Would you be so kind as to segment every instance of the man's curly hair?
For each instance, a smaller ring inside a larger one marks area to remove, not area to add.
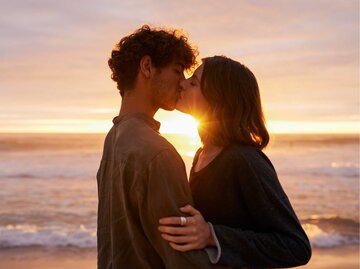
[[[122,97],[125,91],[130,90],[134,87],[135,80],[138,73],[140,60],[145,56],[151,56],[152,64],[157,68],[161,68],[166,66],[175,60],[179,61],[183,65],[185,70],[188,70],[196,64],[196,58],[198,54],[197,49],[192,47],[188,42],[188,38],[178,30],[168,30],[151,28],[147,25],[143,25],[143,26],[130,35],[123,38],[116,45],[114,50],[112,50],[111,56],[108,61],[108,64],[112,72],[111,77],[116,83]]]

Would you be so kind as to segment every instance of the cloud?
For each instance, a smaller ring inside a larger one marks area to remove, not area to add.
[[[0,85],[4,110],[13,115],[32,115],[35,119],[41,115],[35,108],[45,111],[58,110],[53,117],[83,117],[89,113],[89,108],[118,107],[120,100],[114,83],[110,80],[107,59],[113,45],[122,37],[145,23],[182,28],[189,33],[190,40],[197,44],[202,56],[225,54],[248,65],[258,78],[265,106],[271,119],[323,119],[344,117],[358,113],[359,101],[358,95],[359,47],[359,2],[352,1],[321,0],[317,1],[303,0],[287,1],[283,0],[265,1],[254,0],[206,1],[173,1],[157,0],[149,2],[144,0],[126,1],[107,0],[103,1],[69,1],[30,0],[12,1],[0,0],[2,15],[0,19],[0,34],[2,38],[0,45]],[[78,105],[79,111],[71,115],[65,112]]]

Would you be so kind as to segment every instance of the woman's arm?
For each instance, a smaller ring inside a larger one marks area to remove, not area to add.
[[[311,250],[309,242],[291,206],[291,205],[278,180],[275,172],[271,166],[267,164],[265,159],[258,160],[254,159],[247,160],[241,157],[237,161],[237,167],[242,167],[239,170],[239,193],[245,202],[252,220],[256,225],[249,230],[245,230],[238,228],[233,228],[221,225],[214,225],[214,229],[221,248],[220,264],[232,266],[284,267],[296,266],[305,264],[309,261],[311,254]],[[189,229],[185,230],[183,226],[170,231],[185,236],[189,236]],[[197,226],[204,225],[200,218],[197,218]],[[198,236],[199,240],[207,241],[208,233],[205,237]],[[185,244],[182,249],[189,249],[190,245],[186,246],[187,244],[183,241]],[[175,240],[178,238],[171,238],[167,237],[167,239]],[[173,242],[173,247],[177,242]],[[192,241],[192,246],[196,244]]]
[[[162,232],[161,236],[166,240],[169,241],[171,246],[176,250],[183,252],[196,249],[202,249],[208,246],[217,246],[212,235],[211,230],[210,224],[206,222],[200,212],[194,208],[190,205],[187,205],[179,209],[190,217],[186,217],[186,222],[182,225],[180,217],[173,217],[163,218],[159,220],[160,225],[158,229]],[[177,227],[172,226],[177,224]]]
[[[167,240],[172,248],[178,251],[184,252],[192,250],[205,249],[212,264],[218,263],[221,255],[221,249],[212,224],[205,221],[201,213],[190,205],[186,205],[179,210],[188,215],[183,223],[184,217],[169,217],[160,219],[158,223],[162,224],[158,228],[163,239]]]
[[[247,265],[263,267],[289,267],[302,265],[307,263],[311,256],[311,249],[309,241],[278,179],[275,171],[269,159],[261,152],[251,150],[238,155],[235,161],[237,167],[239,192],[248,210],[251,221],[254,225],[246,230],[232,228],[220,225],[214,225],[215,232],[222,248],[222,254],[219,263],[224,264],[231,264],[235,266],[241,265],[242,266]]]

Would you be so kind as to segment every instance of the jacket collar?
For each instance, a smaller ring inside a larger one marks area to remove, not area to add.
[[[157,132],[159,132],[160,126],[161,124],[153,118],[147,115],[146,113],[139,112],[137,113],[129,113],[122,116],[117,116],[113,118],[113,124],[115,125],[119,123],[127,120],[133,118],[141,119],[142,120],[147,124],[154,130]]]

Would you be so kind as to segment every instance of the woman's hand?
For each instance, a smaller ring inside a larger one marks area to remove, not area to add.
[[[185,207],[180,208],[180,211],[189,215],[189,217],[186,217],[186,223],[181,226],[182,222],[181,217],[169,217],[160,219],[159,222],[162,225],[157,228],[163,233],[161,235],[165,240],[169,241],[170,246],[174,249],[183,252],[198,249],[202,249],[207,246],[216,246],[210,230],[210,226],[204,219],[200,212],[194,208],[190,205],[186,205]]]

